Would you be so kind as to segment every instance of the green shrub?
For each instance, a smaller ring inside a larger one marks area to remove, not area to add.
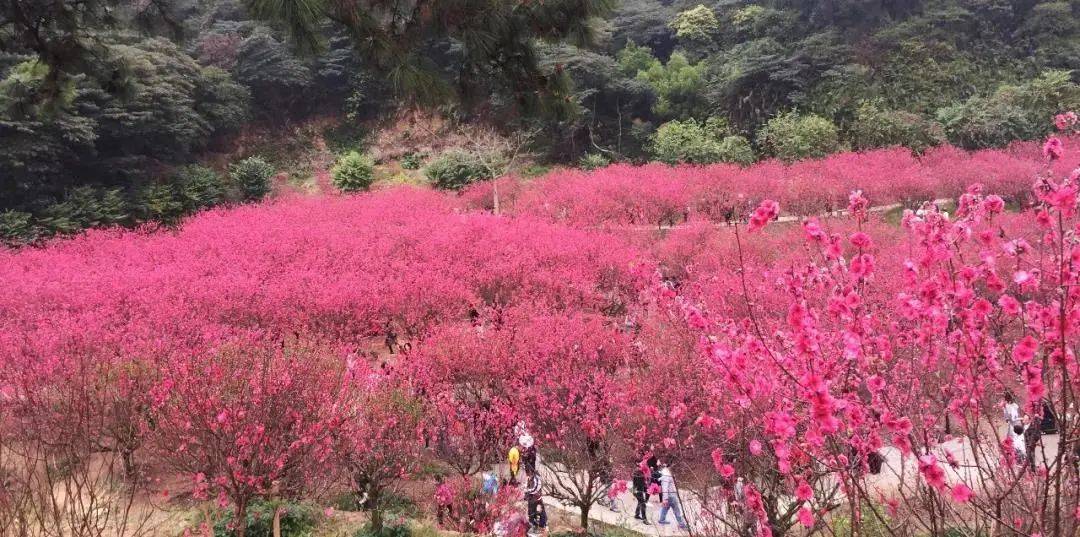
[[[442,154],[430,163],[425,170],[425,174],[437,187],[445,189],[459,189],[473,182],[490,179],[494,176],[493,170],[476,154],[458,150],[454,150]]]
[[[610,164],[610,159],[607,157],[599,153],[588,153],[579,160],[578,167],[584,170],[593,170],[604,167]]]
[[[988,147],[1003,146],[1017,139],[1036,139],[1048,134],[1054,126],[1046,119],[1064,110],[1071,110],[1080,107],[1080,86],[1072,81],[1067,71],[1050,71],[1039,77],[1018,85],[1004,85],[988,96],[974,96],[964,102],[942,108],[937,111],[937,119],[943,126],[950,142],[961,147],[972,149]]]
[[[253,156],[242,160],[230,166],[229,174],[231,182],[238,192],[241,199],[245,201],[259,201],[271,191],[271,179],[275,172],[274,167],[261,158]]]
[[[215,206],[222,201],[224,191],[222,180],[217,172],[209,168],[198,165],[190,165],[177,169],[173,178],[177,188],[184,211],[188,213]]]
[[[748,140],[743,137],[730,134],[724,121],[717,118],[711,118],[704,123],[693,120],[668,122],[660,126],[652,138],[651,152],[657,160],[671,164],[681,163],[698,164],[705,164],[721,162],[747,164],[755,161],[755,156]]]
[[[153,182],[148,184],[141,188],[137,196],[137,213],[142,220],[159,221],[166,224],[175,224],[184,215],[184,204],[173,184]]]
[[[527,178],[533,178],[545,175],[551,172],[552,166],[544,164],[538,164],[534,163],[524,167],[521,171],[521,176]]]
[[[885,519],[884,521],[880,520],[871,510],[870,506],[864,505],[862,509],[863,516],[861,520],[859,537],[886,537],[892,534],[889,530],[888,525],[890,522],[883,509],[879,506],[877,510]],[[836,514],[829,519],[828,525],[831,530],[831,534],[840,537],[854,537],[850,516],[846,513],[842,514]]]
[[[374,180],[374,171],[375,161],[369,156],[352,150],[340,159],[332,171],[332,178],[334,186],[345,192],[359,191],[368,189]]]
[[[855,149],[868,149],[892,146],[904,146],[920,154],[929,148],[940,145],[946,141],[943,127],[935,121],[928,120],[918,114],[902,111],[881,109],[871,103],[863,103],[858,108],[849,130],[849,139]]]
[[[98,206],[98,216],[100,225],[120,225],[129,222],[131,218],[130,210],[131,212],[130,204],[126,195],[122,189],[118,188],[114,188],[101,191]]]
[[[385,525],[379,531],[375,531],[370,525],[366,525],[354,533],[352,537],[412,537],[412,529],[406,524],[397,524],[395,525]]]
[[[807,158],[820,158],[842,149],[837,128],[830,120],[813,114],[803,115],[796,112],[787,112],[773,118],[758,132],[758,143],[770,154],[785,161],[792,161]]]
[[[37,233],[33,224],[33,216],[29,213],[11,210],[0,212],[0,243],[9,246],[19,246],[33,242],[38,238]]]
[[[246,537],[272,537],[273,519],[276,506],[282,506],[284,510],[281,516],[281,535],[293,537],[307,537],[313,535],[319,519],[315,508],[307,504],[288,502],[274,502],[258,501],[249,506],[246,513]],[[213,530],[215,537],[230,537],[236,533],[231,527],[235,519],[235,514],[233,510],[229,510],[215,522]]]
[[[403,169],[410,170],[416,170],[420,169],[426,156],[424,153],[414,153],[410,152],[402,157],[400,160],[400,165]]]

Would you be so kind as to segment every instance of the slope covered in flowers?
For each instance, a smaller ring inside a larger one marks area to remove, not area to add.
[[[466,479],[501,460],[518,421],[535,435],[546,461],[563,473],[546,491],[588,512],[614,476],[624,480],[649,451],[670,462],[704,514],[693,524],[707,535],[749,528],[757,535],[797,534],[844,515],[854,524],[885,524],[898,534],[943,534],[947,527],[971,532],[1070,535],[1080,526],[1078,453],[1080,374],[1074,342],[1080,321],[1080,223],[1074,138],[971,155],[942,150],[917,159],[893,151],[849,154],[788,166],[770,163],[748,168],[611,167],[591,174],[563,173],[503,190],[511,214],[495,215],[474,209],[487,195],[480,188],[459,196],[402,188],[356,196],[300,197],[202,213],[172,232],[96,231],[42,248],[0,252],[0,440],[22,454],[0,461],[10,477],[0,498],[0,515],[9,521],[34,502],[38,466],[115,453],[130,484],[148,485],[142,474],[163,467],[188,479],[191,498],[232,507],[240,517],[254,500],[336,486],[373,499],[366,507],[378,514],[380,494],[432,461]],[[1001,432],[1001,397],[1013,392],[1029,422],[1052,410],[1058,419],[1057,441],[1037,455]],[[460,531],[488,532],[511,500],[451,524]],[[913,206],[895,223],[870,212],[871,205],[900,201]],[[674,211],[678,227],[647,233],[610,224],[655,223]],[[777,216],[839,210],[846,214],[774,224]],[[955,196],[953,214],[917,200]],[[877,476],[874,461],[887,458],[899,466]]]
[[[535,216],[572,225],[652,225],[677,223],[694,216],[722,222],[743,214],[765,198],[778,201],[786,214],[809,216],[843,208],[851,190],[861,190],[876,205],[901,203],[912,206],[927,200],[958,197],[970,184],[979,183],[1014,204],[1029,202],[1032,178],[1045,166],[1039,144],[1019,142],[1008,148],[967,152],[946,146],[935,148],[918,157],[902,148],[840,153],[817,160],[807,160],[788,164],[770,160],[744,168],[733,165],[681,166],[672,167],[656,163],[643,166],[615,165],[594,172],[560,171],[523,185],[504,185],[502,205],[515,214]],[[463,196],[474,206],[491,206],[491,186],[483,184]],[[1054,164],[1054,172],[1067,174],[1067,163]],[[1080,140],[1066,138],[1066,145],[1076,145]]]

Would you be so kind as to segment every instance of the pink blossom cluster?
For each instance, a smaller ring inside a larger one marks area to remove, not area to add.
[[[714,534],[778,535],[819,530],[836,517],[846,516],[855,533],[872,521],[896,534],[943,534],[954,527],[973,534],[1073,535],[1080,526],[1080,411],[1080,372],[1074,340],[1080,328],[1080,218],[1072,137],[1042,156],[1037,143],[968,155],[945,147],[917,159],[896,150],[843,155],[788,166],[771,162],[752,167],[612,167],[590,174],[564,173],[504,190],[509,214],[490,215],[481,189],[457,197],[404,188],[356,196],[300,197],[203,213],[170,232],[101,230],[34,249],[0,252],[0,446],[33,446],[56,462],[81,449],[122,453],[131,483],[158,467],[181,476],[194,499],[244,511],[257,498],[304,496],[313,489],[345,486],[374,506],[396,481],[414,476],[430,461],[456,475],[430,497],[467,515],[462,531],[493,531],[496,521],[522,528],[507,506],[517,499],[509,489],[485,510],[472,477],[504,459],[508,446],[518,444],[547,467],[545,493],[578,507],[586,524],[589,510],[655,456],[672,470]],[[1028,427],[1053,412],[1059,432],[1029,451],[1027,438],[1008,434],[1002,418],[1006,393],[1016,401]],[[954,210],[924,202],[888,219],[871,210],[874,204],[944,195],[955,198]],[[622,233],[598,228],[596,224],[668,221],[689,219],[666,233]],[[784,221],[780,209],[795,214],[821,213],[797,222]]]
[[[720,164],[704,166],[616,165],[590,172],[563,170],[524,183],[505,179],[498,183],[503,213],[533,216],[577,226],[670,225],[697,218],[720,222],[731,221],[768,198],[777,201],[788,214],[806,216],[844,209],[850,191],[860,190],[877,205],[900,203],[912,209],[925,201],[958,198],[971,183],[980,183],[1004,199],[1017,204],[1029,203],[1031,178],[1045,165],[1038,143],[1021,141],[1007,148],[968,152],[946,145],[917,156],[901,148],[839,153],[817,160],[801,161],[789,164],[769,160],[746,167]],[[463,192],[461,202],[470,209],[492,209],[493,184],[483,183]],[[1066,133],[1059,142],[1064,145],[1075,145],[1080,140],[1075,135]],[[1071,172],[1055,162],[1055,173]]]

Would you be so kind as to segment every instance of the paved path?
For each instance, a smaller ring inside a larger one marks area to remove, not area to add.
[[[657,225],[647,224],[622,224],[606,225],[602,224],[590,227],[594,229],[609,231],[637,231],[641,232],[666,231],[678,229],[686,224],[661,224]],[[904,207],[900,202],[890,204],[870,207],[867,212],[874,213],[883,213]],[[808,216],[782,215],[775,219],[770,223],[792,223],[804,221]],[[849,213],[846,209],[817,214],[818,218],[832,218],[845,216]],[[939,207],[953,202],[954,200],[946,198],[933,199],[933,203]],[[724,222],[717,222],[713,224],[719,228],[730,227],[732,223]],[[739,222],[745,224],[744,220]]]
[[[668,520],[670,524],[663,526],[657,524],[661,505],[657,497],[651,497],[647,509],[648,526],[633,518],[636,500],[628,490],[614,500],[614,509],[594,504],[590,511],[590,519],[631,530],[647,535],[662,537],[685,535],[689,533],[678,529],[670,512]],[[982,488],[974,462],[971,443],[965,437],[958,437],[942,444],[933,452],[945,471],[949,482],[965,481],[978,494]],[[879,451],[884,458],[883,469],[881,473],[868,479],[868,486],[888,496],[894,494],[901,479],[909,482],[918,476],[918,465],[916,457],[903,458],[899,450],[893,447],[886,447]],[[700,506],[692,491],[682,490],[681,495],[684,515],[692,528],[702,528]],[[1043,443],[1037,454],[1038,459],[1054,457],[1058,449],[1059,435],[1045,435],[1041,438]],[[580,510],[549,496],[545,496],[544,501],[546,506],[572,514],[575,518],[580,516]],[[959,463],[955,469],[946,463],[946,450],[952,453]],[[991,447],[983,447],[984,451],[994,451]]]

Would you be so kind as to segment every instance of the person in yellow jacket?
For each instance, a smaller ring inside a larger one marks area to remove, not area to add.
[[[509,450],[508,457],[510,476],[509,484],[513,485],[517,485],[517,477],[520,466],[520,452],[518,446],[516,445]]]

